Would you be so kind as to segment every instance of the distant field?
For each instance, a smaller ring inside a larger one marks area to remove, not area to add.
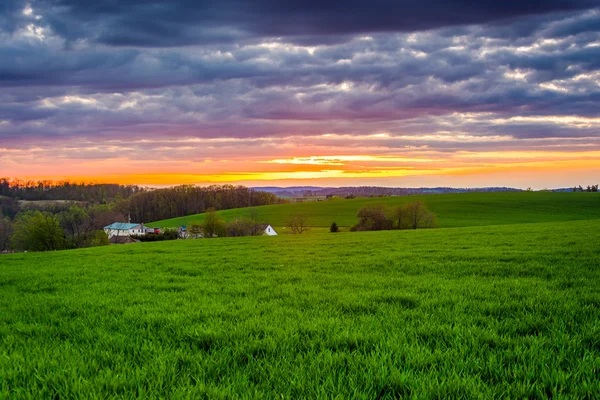
[[[37,200],[33,201],[27,200],[19,200],[19,205],[23,208],[29,208],[33,209],[49,207],[58,205],[58,206],[66,204],[77,203],[82,203],[84,202],[69,200]]]
[[[423,202],[438,215],[440,227],[484,226],[489,225],[559,221],[578,220],[594,218],[600,218],[600,194],[596,193],[503,192],[499,193],[473,193],[409,196],[331,200],[292,204],[285,204],[256,207],[261,220],[276,227],[283,227],[288,216],[301,213],[310,215],[312,224],[317,227],[329,227],[334,220],[340,227],[349,227],[355,223],[358,209],[366,204],[381,203],[391,206],[395,206],[408,202],[419,201]],[[160,227],[173,227],[203,222],[204,214],[190,216],[153,222],[148,225]],[[249,215],[249,209],[233,209],[219,212],[225,220],[229,220]]]
[[[47,253],[0,255],[0,398],[253,398],[434,398],[597,398],[600,388],[600,220],[448,229],[188,240],[118,246]],[[576,196],[571,204],[586,204],[587,198]]]

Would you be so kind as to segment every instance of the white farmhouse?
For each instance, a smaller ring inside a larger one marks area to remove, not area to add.
[[[146,228],[143,224],[127,223],[116,222],[104,227],[104,230],[107,234],[109,238],[116,236],[126,236],[135,235],[146,234]]]

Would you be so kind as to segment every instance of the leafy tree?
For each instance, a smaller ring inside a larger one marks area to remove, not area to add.
[[[220,216],[216,212],[214,208],[210,208],[205,215],[205,219],[203,225],[203,229],[206,237],[212,238],[214,236],[225,236],[226,232],[225,225]]]
[[[67,243],[70,248],[76,248],[81,247],[82,242],[86,239],[83,233],[89,217],[85,209],[78,205],[73,205],[67,210],[59,214],[59,221],[65,232]]]
[[[393,228],[393,222],[385,206],[381,204],[372,204],[370,205],[366,205],[359,209],[357,216],[359,219],[359,223],[354,226],[352,230],[389,230]]]
[[[330,232],[333,233],[339,232],[339,229],[336,223],[337,222],[333,222],[330,227]]]
[[[9,250],[10,248],[10,243],[11,237],[13,233],[13,226],[12,221],[8,218],[0,218],[0,251]]]
[[[75,248],[92,246],[91,241],[96,236],[95,242],[98,242],[95,231],[102,230],[104,226],[108,225],[114,222],[122,222],[126,220],[121,213],[111,210],[110,206],[106,205],[93,205],[85,207],[76,204],[59,214],[60,219],[60,223],[64,230],[69,248]]]
[[[18,214],[14,227],[14,232],[11,243],[13,248],[21,250],[40,251],[45,251],[60,250],[66,248],[66,243],[63,231],[56,216],[47,212],[33,211],[28,211]]]

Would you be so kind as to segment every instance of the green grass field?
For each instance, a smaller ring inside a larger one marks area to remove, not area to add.
[[[0,255],[0,398],[357,398],[463,398],[467,399],[516,398],[598,398],[600,384],[600,219],[581,221],[426,230],[208,239],[139,244],[47,253]],[[592,197],[576,196],[561,218],[576,218]],[[519,217],[513,213],[510,219],[532,221],[529,212]],[[502,215],[511,212],[508,204],[497,212]],[[561,208],[547,203],[545,210]]]
[[[278,228],[284,226],[286,218],[295,214],[308,214],[311,218],[311,223],[318,228],[329,227],[334,220],[340,227],[348,227],[357,222],[356,215],[359,208],[366,204],[381,203],[392,207],[408,202],[421,201],[438,215],[440,227],[457,227],[523,223],[577,220],[593,218],[600,218],[600,193],[508,192],[506,193],[473,193],[391,197],[375,198],[362,198],[350,200],[345,199],[313,202],[264,206],[255,208],[261,220]],[[149,226],[166,227],[174,227],[203,222],[204,214],[190,216],[153,222]],[[229,220],[249,215],[249,209],[233,209],[219,212],[225,220]]]

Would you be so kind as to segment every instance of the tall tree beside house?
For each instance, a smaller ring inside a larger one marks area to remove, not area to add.
[[[12,247],[17,250],[38,251],[45,251],[60,250],[66,248],[66,242],[63,230],[59,224],[58,217],[47,212],[33,211],[26,211],[18,215],[14,227],[14,231],[11,242]]]
[[[89,218],[86,210],[78,205],[73,205],[67,210],[59,214],[59,221],[65,232],[68,247],[73,248],[81,247],[82,242],[85,240],[85,235],[83,234]]]
[[[104,243],[101,236],[95,232],[103,231],[103,227],[117,221],[125,221],[125,217],[121,213],[114,211],[107,205],[91,205],[86,207],[75,204],[65,211],[59,214],[59,220],[61,225],[64,230],[69,248],[89,247]]]
[[[210,208],[212,209],[207,210],[205,218],[203,224],[203,230],[206,238],[211,238],[214,236],[226,236],[226,229],[225,224],[221,218],[216,212],[214,208]]]

